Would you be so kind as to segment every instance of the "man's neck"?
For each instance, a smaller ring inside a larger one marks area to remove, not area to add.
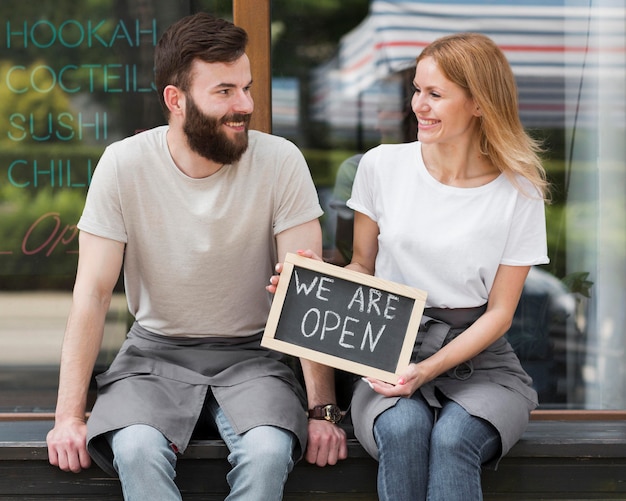
[[[166,136],[167,143],[170,154],[175,164],[181,172],[190,177],[198,179],[208,177],[219,171],[224,165],[213,161],[202,156],[191,150],[183,133],[170,127]]]

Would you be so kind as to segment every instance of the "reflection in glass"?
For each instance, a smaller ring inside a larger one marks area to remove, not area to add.
[[[153,49],[163,29],[179,18],[200,9],[232,17],[232,2],[220,0],[163,1],[159,0],[111,0],[35,2],[4,0],[0,4],[2,24],[0,39],[0,226],[0,342],[3,348],[0,358],[0,412],[50,411],[54,409],[60,350],[76,270],[78,246],[76,224],[80,216],[91,177],[104,148],[111,142],[165,122],[153,88]],[[121,280],[107,318],[104,343],[95,369],[102,372],[124,339],[129,322]]]
[[[342,183],[342,162],[380,142],[397,142],[416,138],[406,119],[410,92],[406,84],[412,73],[415,58],[424,45],[446,33],[477,30],[491,36],[506,52],[518,82],[521,117],[526,127],[545,142],[545,164],[554,187],[552,203],[547,210],[551,264],[531,270],[509,337],[526,369],[534,377],[542,408],[626,409],[626,334],[624,330],[626,295],[626,208],[623,195],[626,182],[624,135],[625,124],[625,7],[624,0],[597,2],[559,0],[520,2],[459,1],[453,4],[431,0],[396,2],[373,0],[360,24],[337,40],[337,51],[310,70],[308,92],[299,101],[308,100],[308,114],[301,113],[302,120],[316,124],[317,136],[298,143],[305,148],[325,210],[325,258],[344,263],[345,237],[337,236],[337,228],[351,228],[342,209],[332,197],[334,177],[327,174],[330,169]],[[327,151],[323,166],[319,149]],[[487,2],[490,16],[483,16]]]
[[[326,212],[323,219],[325,255],[331,261],[341,262],[335,241],[338,211],[334,208],[333,189],[340,163],[380,142],[404,142],[416,138],[412,113],[408,111],[413,60],[426,43],[449,31],[481,31],[493,37],[506,51],[518,79],[521,115],[526,126],[546,141],[546,168],[554,185],[553,202],[547,212],[551,264],[532,271],[509,336],[539,390],[543,408],[626,409],[626,256],[625,81],[625,0],[558,0],[515,2],[458,1],[454,5],[437,0],[393,2],[378,0],[273,0],[272,7],[273,132],[291,139],[304,150]],[[5,348],[0,362],[1,410],[50,410],[54,404],[58,354],[76,266],[77,246],[75,225],[80,214],[91,175],[106,144],[164,121],[152,88],[152,51],[161,30],[177,18],[201,9],[231,18],[232,2],[219,0],[112,0],[33,2],[2,0],[0,10],[3,21],[0,46],[0,238],[0,341]],[[123,302],[114,304],[110,316],[110,348],[103,349],[101,368],[123,338],[128,322],[120,283],[117,290]]]

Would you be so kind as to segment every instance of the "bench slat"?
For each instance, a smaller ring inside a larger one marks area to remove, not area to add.
[[[525,434],[502,461],[497,471],[485,470],[482,477],[485,501],[549,499],[587,500],[598,499],[626,499],[626,421],[613,420],[599,421],[549,421],[537,420],[531,422]],[[119,480],[107,476],[95,466],[78,474],[66,473],[48,464],[45,437],[53,421],[0,421],[0,501],[58,501],[79,500],[122,501]],[[352,437],[349,441],[349,458],[332,467],[319,468],[301,461],[289,476],[285,491],[285,501],[310,500],[314,491],[316,501],[376,501],[376,463]],[[228,489],[225,478],[230,466],[225,459],[228,452],[222,440],[195,440],[178,460],[177,481],[186,501],[224,499]]]

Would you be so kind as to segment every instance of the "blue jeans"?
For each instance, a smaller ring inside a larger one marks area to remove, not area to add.
[[[212,395],[207,400],[208,410],[213,417],[218,430],[230,451],[228,459],[232,467],[226,478],[231,489],[227,500],[257,501],[281,500],[285,481],[294,464],[292,456],[296,439],[289,431],[270,426],[256,427],[241,435],[237,435]],[[169,441],[155,428],[140,423],[106,434],[114,454],[114,466],[119,475],[125,501],[180,501],[182,497],[174,481],[176,475],[175,470],[177,457]]]
[[[379,450],[378,493],[380,501],[416,501],[420,500],[437,501],[482,501],[481,474],[481,464],[499,454],[501,443],[497,430],[488,422],[470,415],[459,405],[445,398],[436,420],[434,412],[418,392],[411,398],[403,398],[393,407],[382,413],[375,421],[374,434]]]

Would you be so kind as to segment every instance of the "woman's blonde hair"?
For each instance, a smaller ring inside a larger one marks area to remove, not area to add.
[[[417,58],[417,63],[427,57],[432,57],[446,78],[465,89],[481,110],[480,125],[480,142],[481,152],[489,157],[494,165],[506,174],[519,174],[532,183],[540,193],[544,199],[548,199],[548,181],[539,154],[542,150],[541,145],[527,134],[519,119],[517,89],[514,76],[506,57],[496,44],[487,36],[476,33],[460,33],[439,38],[427,46]]]

